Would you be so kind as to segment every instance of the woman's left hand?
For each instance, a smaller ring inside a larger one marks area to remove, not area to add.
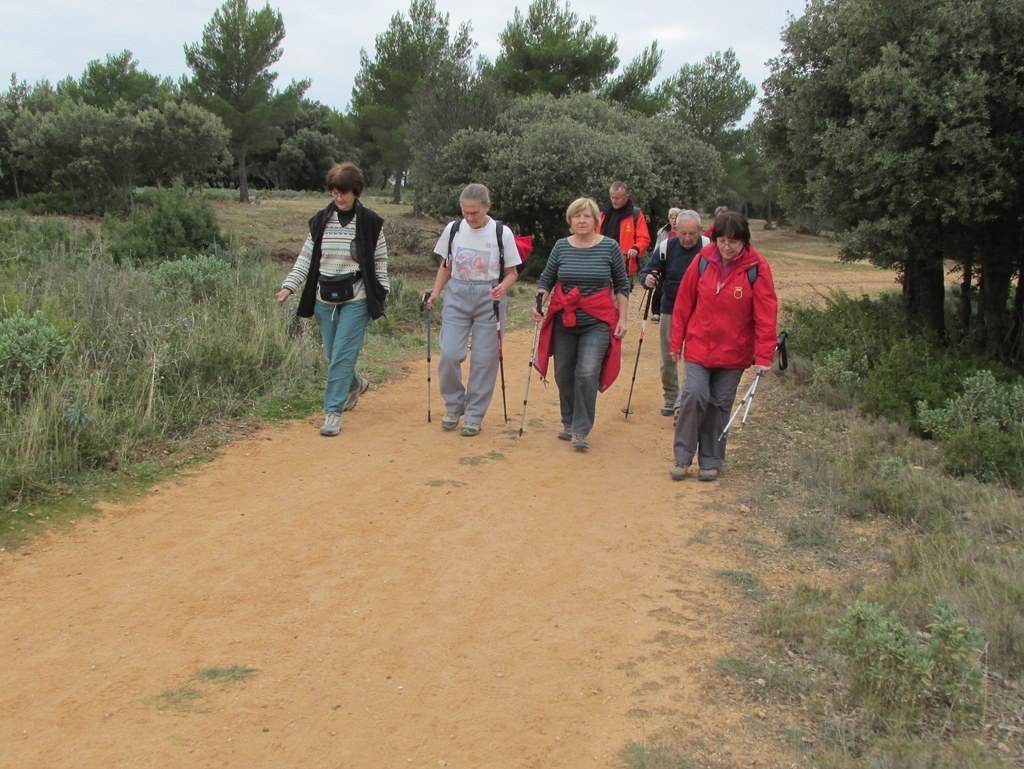
[[[490,294],[492,301],[500,301],[506,294],[506,289],[500,282],[490,289]]]
[[[622,339],[626,335],[627,327],[627,323],[625,318],[620,317],[616,324],[613,334],[617,339]]]

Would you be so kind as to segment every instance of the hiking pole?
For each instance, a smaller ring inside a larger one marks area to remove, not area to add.
[[[502,333],[499,301],[493,301],[493,310],[496,322],[498,349],[499,365],[501,384],[504,421],[506,425],[508,420],[505,379],[503,361]]]
[[[533,339],[531,345],[531,353],[529,364],[528,375],[524,394],[523,407],[520,426],[518,433],[518,437],[522,438],[525,422],[529,388],[533,369],[535,364],[540,324],[539,320],[534,322],[534,328]],[[539,291],[536,296],[536,308],[538,313],[542,315],[542,295]]]
[[[639,338],[627,405],[623,410],[628,421],[628,416],[633,413],[630,407],[637,371],[640,354],[644,339],[645,331],[649,315],[650,306],[653,293],[652,289],[648,288],[643,304],[643,321]]]
[[[728,421],[719,439],[720,440],[725,438],[732,423],[741,409],[745,409],[740,423],[741,427],[745,424],[759,380],[764,373],[764,369],[758,367],[755,374],[755,379]],[[788,356],[785,346],[788,336],[788,332],[784,331],[779,335],[776,348],[780,355],[780,369],[785,369],[788,365]]]
[[[426,305],[431,296],[432,291],[428,290],[424,292],[421,302],[421,311],[424,317],[426,326],[426,342],[427,376],[428,412],[427,411],[428,423],[431,423],[431,337],[431,308]]]
[[[731,425],[739,413],[741,409],[745,409],[740,423],[741,427],[745,424],[758,383],[763,374],[763,370],[758,366],[753,382],[729,419],[718,441],[725,439]]]

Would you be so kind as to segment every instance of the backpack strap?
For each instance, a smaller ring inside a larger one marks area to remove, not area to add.
[[[447,251],[447,256],[445,262],[446,266],[451,264],[452,256],[452,248],[454,239],[461,225],[462,219],[457,219],[452,222],[450,227]]]
[[[504,256],[504,247],[503,240],[504,224],[499,220],[495,220],[496,234],[499,257],[499,274],[498,278],[499,282],[503,279],[505,267]]]
[[[758,267],[756,264],[749,267],[746,272],[749,282],[752,288],[758,277]],[[708,264],[708,260],[702,256],[698,263],[698,274],[702,275],[706,269]]]

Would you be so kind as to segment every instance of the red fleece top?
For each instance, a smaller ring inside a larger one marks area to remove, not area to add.
[[[724,267],[716,244],[712,243],[704,248],[686,271],[674,305],[669,346],[670,353],[682,351],[685,360],[713,369],[744,369],[753,364],[767,368],[771,365],[777,342],[777,298],[769,264],[762,255],[749,245]],[[748,268],[757,265],[757,277],[752,287],[748,275]],[[698,269],[702,257],[708,263],[702,275]]]
[[[614,336],[614,330],[619,318],[619,312],[612,298],[612,289],[604,290],[588,296],[581,295],[578,288],[571,289],[567,294],[563,292],[561,282],[556,282],[552,290],[547,314],[544,319],[540,330],[537,351],[534,366],[542,378],[546,377],[548,360],[552,353],[552,342],[555,317],[558,312],[562,312],[564,326],[571,328],[576,325],[575,310],[579,309],[609,326],[610,343],[603,360],[599,380],[599,391],[603,392],[608,389],[618,376],[621,359],[621,340]]]

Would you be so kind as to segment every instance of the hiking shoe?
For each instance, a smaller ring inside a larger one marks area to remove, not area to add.
[[[587,451],[589,447],[588,437],[580,434],[574,434],[572,437],[572,446],[579,451]]]
[[[449,431],[455,430],[458,426],[461,417],[461,413],[451,412],[446,412],[441,421],[441,425],[444,430]]]
[[[667,405],[662,406],[659,413],[663,416],[672,416],[675,414],[675,410],[674,405],[665,404]]]
[[[369,381],[363,375],[356,373],[358,385],[349,392],[342,409],[343,413],[349,411],[355,408],[360,396],[368,390],[369,386]]]
[[[568,429],[563,429],[558,433],[557,437],[559,440],[568,441],[572,440],[573,437],[571,433]]]
[[[338,435],[340,431],[341,423],[341,417],[340,413],[330,412],[325,415],[325,420],[323,425],[320,429],[320,435],[330,437]]]
[[[700,468],[698,472],[698,481],[712,482],[717,480],[719,473],[719,468]]]
[[[690,465],[674,464],[670,469],[670,476],[673,480],[677,481],[684,480],[689,475]]]
[[[478,435],[481,430],[481,425],[478,423],[467,422],[466,421],[463,425],[460,432],[462,436],[471,437]]]
[[[658,314],[652,314],[650,317],[651,322],[655,323],[659,323],[661,318],[662,317]]]

